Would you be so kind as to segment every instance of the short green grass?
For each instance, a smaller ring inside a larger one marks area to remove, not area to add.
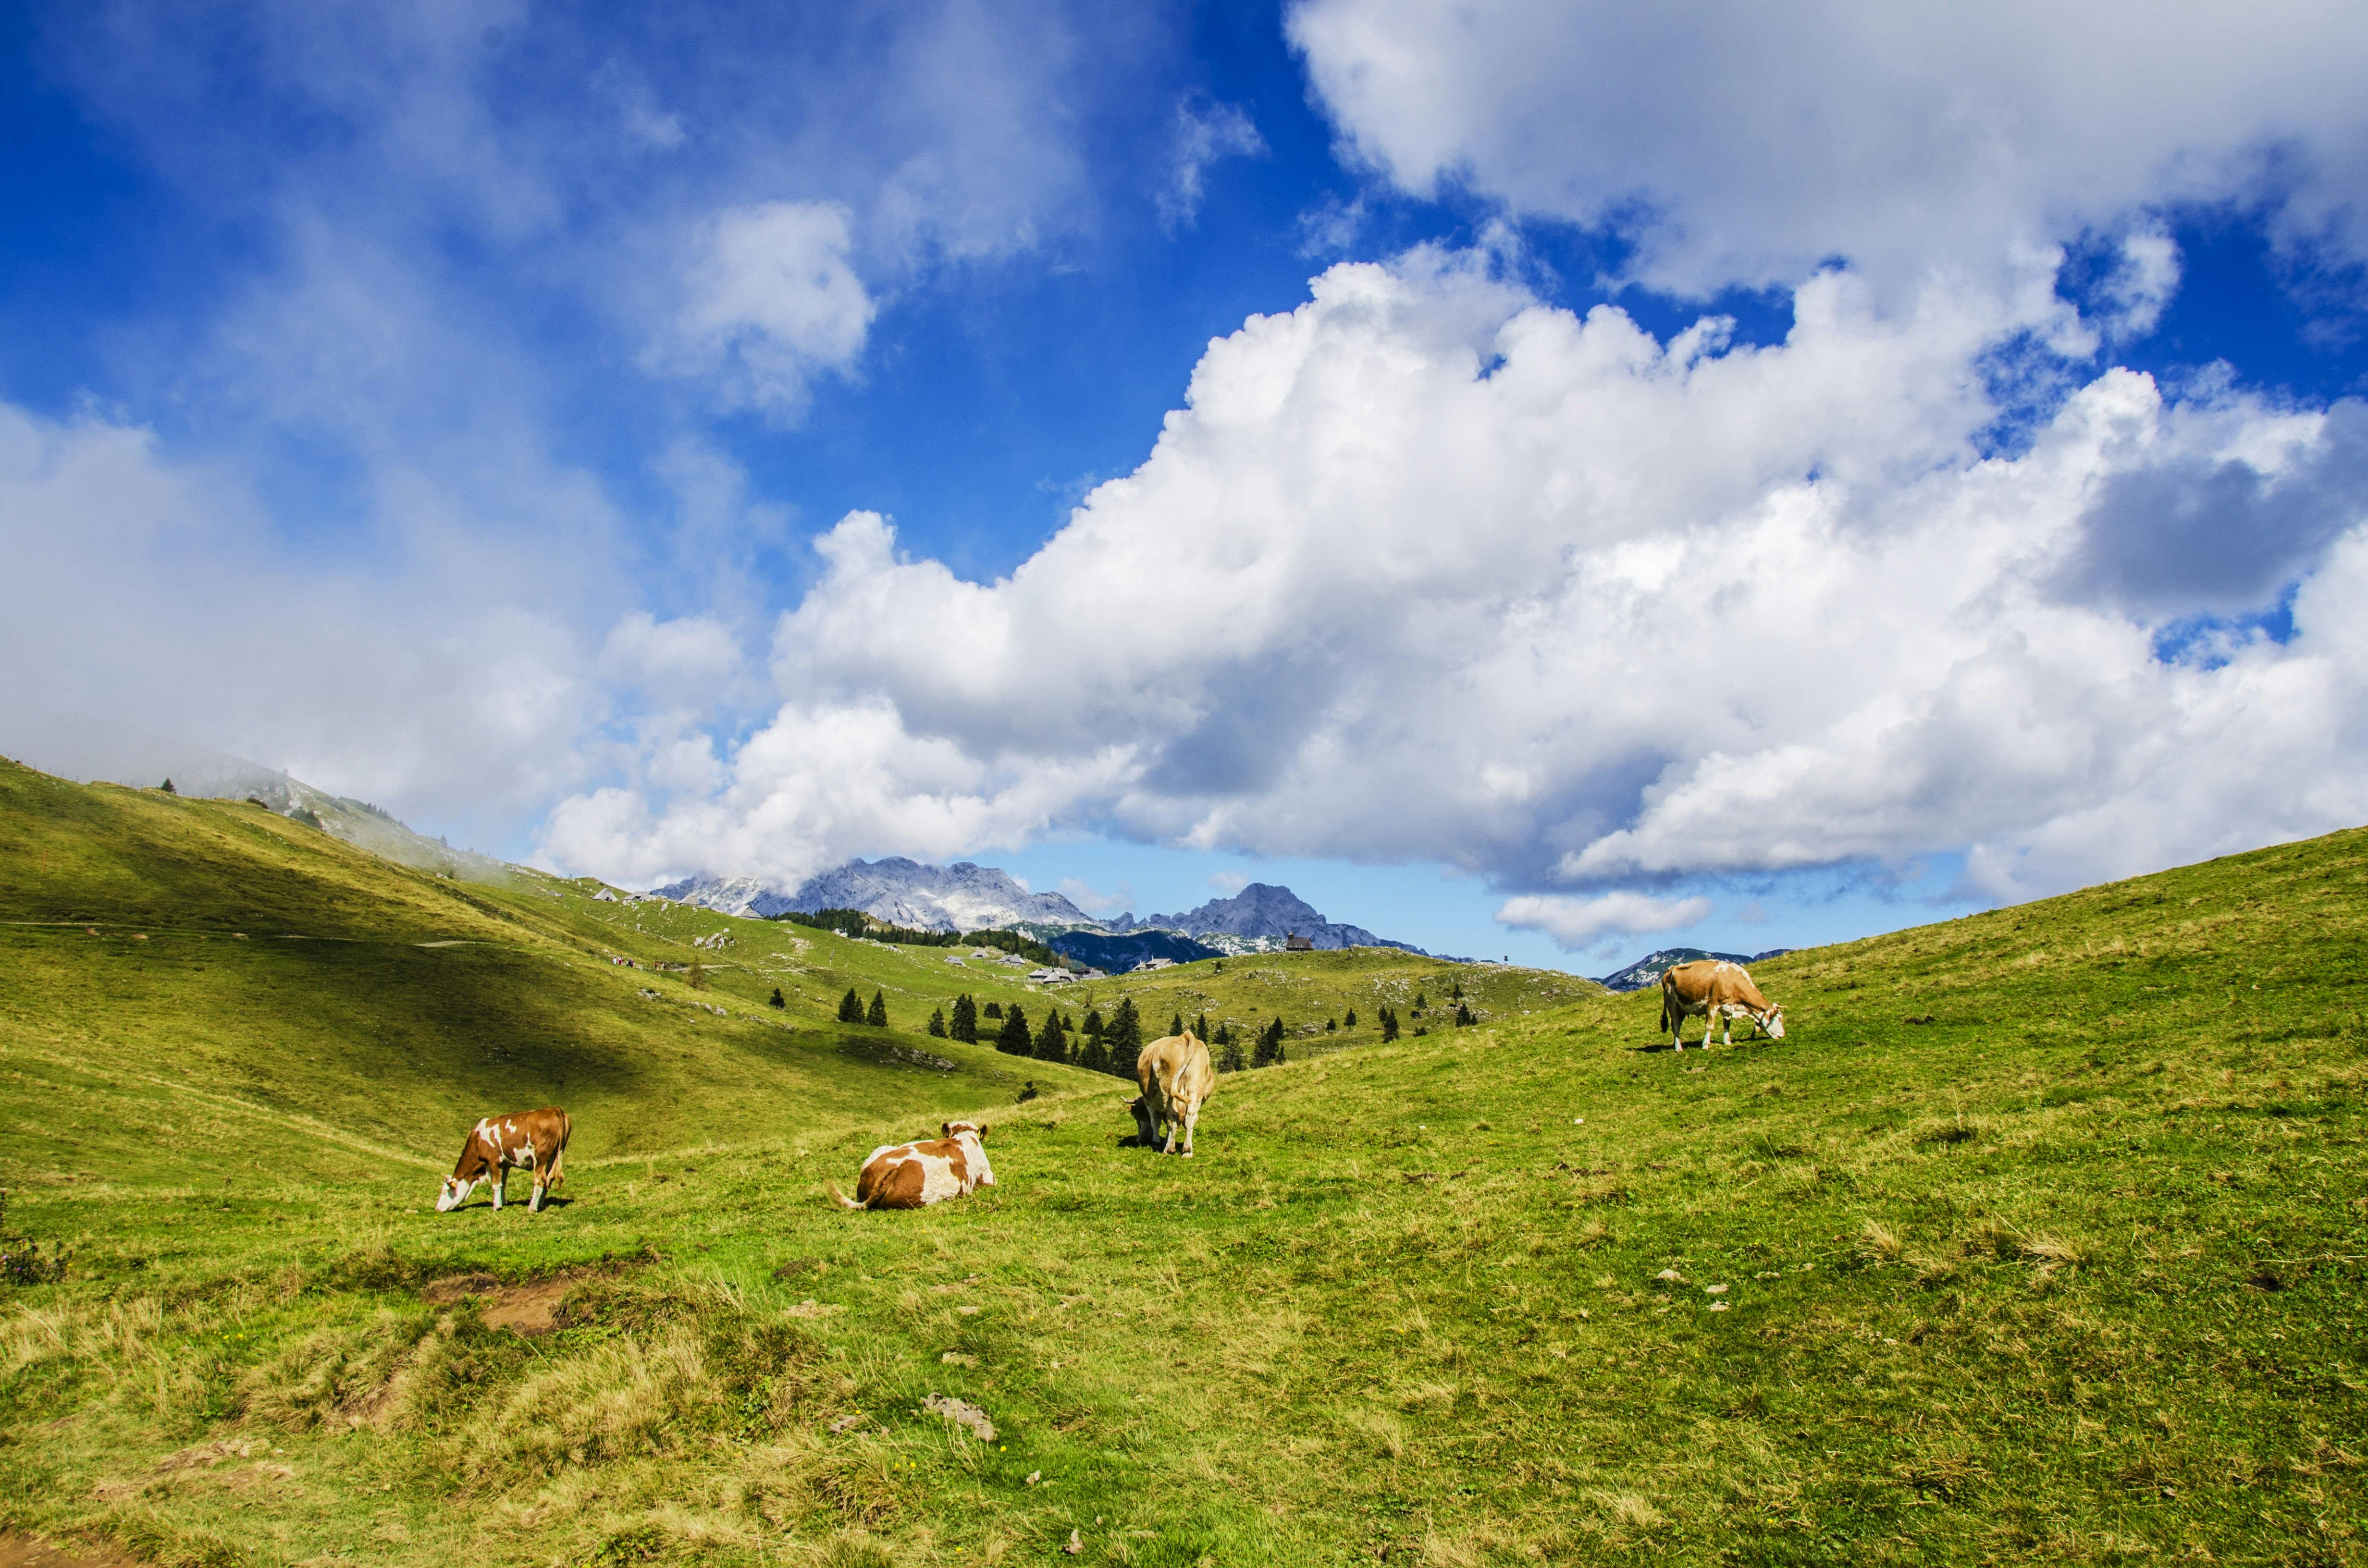
[[[259,1028],[153,1017],[176,994],[197,1012],[343,1018],[306,1050],[374,1017],[365,999],[339,1015],[287,998],[338,989],[345,960],[214,957],[238,899],[189,876],[191,954],[167,959],[173,909],[120,892],[151,942],[42,927],[10,953],[0,1165],[12,1225],[67,1245],[66,1279],[0,1296],[0,1523],[112,1539],[162,1562],[2359,1562],[2368,1498],[2362,833],[2281,847],[1973,919],[1778,960],[1757,972],[1786,1009],[1789,1039],[1704,1052],[1656,1050],[1656,1001],[1520,971],[1459,970],[1378,954],[1230,960],[1099,986],[1151,1015],[1281,1012],[1291,1026],[1399,984],[1462,979],[1481,1026],[1328,1051],[1222,1082],[1190,1163],[1125,1147],[1114,1083],[979,1051],[956,1074],[849,1055],[814,1013],[850,983],[895,980],[913,1003],[1015,982],[788,928],[420,880],[317,920],[290,887],[289,920],[389,942],[470,936],[439,898],[513,935],[515,969],[419,969],[391,952],[404,1022],[386,1050],[293,1066]],[[427,1212],[434,1116],[556,1073],[586,1074],[600,1150],[543,1215]],[[874,1141],[991,1101],[998,1187],[913,1214],[842,1214],[821,1199]],[[734,934],[709,996],[736,1014],[783,977],[802,983],[784,1065],[598,952],[681,955],[694,926]],[[73,837],[148,814],[236,810],[74,795],[97,813],[11,875],[9,915],[85,898]],[[503,1063],[468,1054],[489,992],[532,991]],[[562,1295],[557,1332],[526,1339],[497,1326],[519,1286]],[[262,1162],[235,1134],[271,1112],[295,1157]],[[993,1444],[924,1409],[932,1394],[983,1408]],[[577,1062],[614,1036],[635,1081]],[[1014,1068],[1048,1093],[1012,1107]]]

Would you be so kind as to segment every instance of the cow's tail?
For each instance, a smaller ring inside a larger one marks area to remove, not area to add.
[[[868,1209],[868,1203],[848,1198],[837,1187],[835,1183],[826,1183],[826,1189],[831,1199],[843,1210],[857,1210]]]
[[[1661,988],[1661,1009],[1658,1034],[1665,1036],[1671,1032],[1671,988],[1665,975]]]

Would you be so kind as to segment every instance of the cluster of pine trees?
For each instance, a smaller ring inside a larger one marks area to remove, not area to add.
[[[946,1009],[934,1011],[927,1026],[929,1035],[974,1043],[985,1038],[1006,1054],[1068,1064],[1133,1080],[1145,1039],[1143,1020],[1133,998],[1122,998],[1107,1019],[1098,1007],[1089,1007],[1082,1023],[1055,1006],[1048,1010],[1041,1025],[1033,1024],[1021,1005],[982,1004],[964,993],[953,1002],[950,1017]],[[1285,1027],[1279,1017],[1258,1031],[1247,1060],[1243,1042],[1229,1025],[1219,1025],[1212,1033],[1204,1013],[1189,1021],[1192,1033],[1212,1045],[1215,1066],[1224,1073],[1285,1061]],[[1189,1026],[1179,1012],[1171,1018],[1166,1035],[1180,1035]]]
[[[1008,1008],[991,1000],[982,1007],[970,994],[962,994],[954,1001],[950,1018],[942,1008],[932,1015],[927,1029],[933,1036],[975,1043],[982,1036],[982,1019],[1000,1019],[990,1037],[997,1050],[1007,1054],[1070,1064],[1132,1079],[1144,1041],[1143,1023],[1132,999],[1122,999],[1111,1018],[1105,1020],[1099,1009],[1089,1007],[1082,1026],[1056,1007],[1049,1009],[1042,1027],[1032,1027],[1024,1008],[1016,1002]]]
[[[867,1009],[860,1000],[856,990],[851,987],[839,1003],[837,1021],[845,1024],[857,1024],[885,1028],[888,1022],[883,994],[877,990]]]

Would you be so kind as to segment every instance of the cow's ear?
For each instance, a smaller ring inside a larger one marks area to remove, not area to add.
[[[940,1131],[942,1137],[950,1138],[951,1134],[951,1122],[941,1123]]]
[[[981,1123],[976,1129],[976,1136],[983,1141],[989,1131],[989,1126]]]

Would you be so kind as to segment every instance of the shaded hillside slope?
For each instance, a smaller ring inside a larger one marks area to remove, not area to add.
[[[832,1019],[845,987],[872,975],[783,973],[785,1009],[768,1006],[772,977],[691,942],[736,923],[677,910],[634,912],[648,931],[619,930],[589,889],[526,875],[501,890],[414,872],[260,808],[67,782],[0,766],[0,1059],[14,1092],[0,1097],[0,1172],[10,1184],[266,1176],[327,1159],[448,1167],[465,1128],[484,1112],[559,1102],[574,1113],[579,1159],[700,1145],[758,1124],[777,1132],[835,1119],[1009,1103],[1026,1074],[1057,1081],[1068,1068],[1009,1062],[986,1048],[920,1041],[920,1017],[905,1006],[902,1031],[843,1028]],[[713,958],[706,990],[653,966]]]
[[[1675,1055],[1657,1048],[1654,995],[1564,1000],[1511,974],[1481,1027],[1342,1049],[1221,1083],[1190,1164],[1120,1146],[1119,1096],[1107,1080],[992,1116],[997,1187],[924,1213],[847,1215],[820,1197],[893,1122],[746,1131],[693,1160],[591,1166],[552,1213],[428,1213],[413,1177],[368,1162],[301,1182],[262,1172],[224,1192],[43,1187],[11,1220],[74,1248],[68,1278],[0,1297],[0,1524],[97,1531],[165,1561],[902,1562],[1350,1563],[2362,1561],[2368,1423],[2361,1300],[2368,1067],[2355,989],[2368,931],[2368,835],[2352,833],[1761,965],[1755,975],[1788,1012],[1788,1040]],[[1226,1006],[1366,994],[1484,972],[1312,954],[1158,972],[1137,1005],[1195,992]],[[535,1279],[561,1300],[555,1332],[527,1341],[503,1328]],[[978,1405],[998,1428],[984,1444],[926,1408],[932,1394]],[[630,921],[587,900],[570,920]]]

